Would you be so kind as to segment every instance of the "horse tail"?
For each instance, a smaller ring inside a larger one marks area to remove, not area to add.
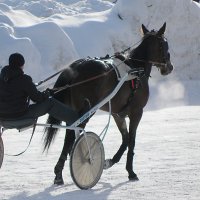
[[[44,138],[44,151],[47,150],[47,152],[51,144],[54,140],[58,131],[58,128],[46,127],[44,133],[43,140]],[[63,86],[69,84],[70,78],[66,75],[70,72],[67,70],[61,73],[61,74],[58,78],[54,86],[54,88],[62,87]],[[54,95],[54,98],[63,103],[65,103],[65,101],[69,101],[70,97],[70,90],[66,89],[66,90],[59,92]],[[50,115],[49,115],[46,122],[47,124],[60,125],[62,121],[59,120]]]
[[[44,133],[44,151],[49,149],[49,148],[51,144],[55,138],[56,135],[58,131],[58,128],[46,127]],[[60,125],[61,123],[61,121],[57,119],[52,116],[49,115],[49,116],[46,122],[48,124]]]

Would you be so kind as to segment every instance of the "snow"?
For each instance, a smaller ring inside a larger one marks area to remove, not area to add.
[[[114,5],[112,1],[92,0],[86,0],[82,1],[74,0],[67,1],[61,0],[57,1],[49,0],[37,0],[28,2],[19,0],[12,1],[4,0],[0,0],[0,67],[7,64],[9,55],[14,52],[19,52],[23,54],[26,60],[26,65],[25,69],[26,73],[31,74],[35,82],[37,82],[68,66],[74,60],[88,56],[93,57],[100,57],[108,54],[112,55],[114,52],[123,50],[130,46],[132,47],[140,41],[141,37],[140,28],[143,23],[150,29],[159,29],[166,20],[167,24],[166,37],[168,40],[172,61],[175,67],[173,73],[169,76],[164,78],[154,69],[152,73],[153,80],[149,83],[152,89],[152,95],[156,102],[163,102],[161,107],[159,103],[155,108],[159,109],[163,106],[168,107],[181,103],[181,105],[187,105],[194,101],[192,96],[187,93],[194,93],[193,82],[191,85],[189,80],[196,81],[198,86],[200,77],[198,61],[200,57],[199,29],[198,22],[200,18],[199,4],[190,0],[167,0],[161,3],[159,0],[120,0]],[[177,100],[176,92],[172,92],[177,88],[182,88]],[[169,92],[169,98],[166,100],[162,94]],[[149,103],[147,108],[150,109],[156,105]],[[195,103],[199,103],[199,94],[195,100]],[[157,87],[161,81],[162,87]],[[190,84],[184,84],[186,80]]]
[[[200,178],[199,174],[200,166],[200,158],[199,153],[200,143],[199,130],[200,106],[184,106],[182,107],[170,108],[153,111],[146,111],[140,123],[137,134],[135,153],[134,168],[140,180],[136,182],[129,182],[125,168],[126,152],[118,164],[109,169],[104,171],[98,183],[91,189],[82,191],[75,186],[70,176],[69,169],[69,161],[66,162],[64,172],[65,185],[61,186],[54,186],[53,183],[54,176],[53,169],[61,150],[64,137],[64,132],[60,131],[48,154],[42,154],[42,144],[41,140],[43,129],[38,127],[30,147],[27,152],[19,157],[13,157],[5,156],[4,162],[0,172],[0,188],[1,186],[0,197],[1,200],[28,200],[46,200],[83,199],[88,200],[92,199],[101,200],[118,200],[125,199],[130,200],[134,199],[141,200],[156,200],[160,199],[164,200],[179,199],[198,200],[200,193]],[[3,134],[5,149],[6,154],[13,154],[22,151],[26,146],[30,137],[27,132],[17,134],[13,130]],[[107,135],[103,141],[104,145],[106,158],[112,157],[121,143],[121,137],[112,119]],[[92,120],[88,123],[87,130],[100,133],[107,121],[108,116],[104,114],[94,116],[96,120]],[[45,117],[40,119],[42,123],[45,119]]]
[[[68,66],[73,61],[79,58],[90,56],[103,56],[132,47],[139,42],[142,36],[140,32],[141,24],[145,25],[150,29],[159,29],[166,21],[167,27],[165,35],[168,41],[172,61],[175,67],[174,71],[166,77],[162,77],[157,70],[153,69],[150,84],[151,95],[138,130],[136,146],[135,169],[140,177],[140,182],[128,182],[125,166],[125,157],[114,167],[104,172],[99,182],[93,189],[86,191],[81,191],[73,184],[68,169],[65,176],[66,182],[63,187],[56,187],[52,185],[53,175],[53,168],[59,156],[63,141],[64,133],[60,133],[48,155],[41,153],[41,141],[42,129],[39,129],[27,153],[17,158],[5,156],[4,163],[0,171],[0,199],[20,200],[25,199],[53,199],[62,200],[67,198],[74,199],[145,199],[198,199],[200,194],[199,187],[200,183],[198,172],[200,164],[199,155],[199,127],[198,123],[200,107],[200,95],[199,91],[200,83],[199,63],[200,57],[200,42],[199,38],[200,30],[199,24],[200,16],[200,4],[189,0],[167,0],[163,1],[157,0],[119,0],[114,5],[114,1],[92,0],[34,0],[30,1],[18,0],[0,0],[0,67],[6,65],[10,54],[16,52],[22,53],[26,61],[25,72],[33,77],[34,81],[37,82]],[[6,153],[23,150],[31,134],[26,132],[21,135],[11,132],[3,135]],[[120,145],[121,137],[116,127],[112,122],[105,140],[106,157],[111,157]],[[106,122],[104,115],[94,115],[87,128],[96,132],[102,129]]]

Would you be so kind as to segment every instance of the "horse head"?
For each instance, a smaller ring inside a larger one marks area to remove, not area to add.
[[[168,75],[173,70],[173,66],[170,60],[170,56],[167,39],[164,37],[164,33],[166,28],[166,23],[164,23],[162,27],[157,31],[151,30],[153,31],[149,31],[144,25],[142,25],[143,39],[143,43],[145,43],[146,49],[146,54],[147,56],[146,61],[151,64],[156,66],[160,71],[161,74],[164,75]]]

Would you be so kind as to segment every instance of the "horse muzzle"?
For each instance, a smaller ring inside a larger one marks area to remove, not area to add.
[[[166,75],[170,74],[173,70],[174,67],[173,66],[171,62],[169,60],[167,63],[158,67],[160,70],[161,75]]]

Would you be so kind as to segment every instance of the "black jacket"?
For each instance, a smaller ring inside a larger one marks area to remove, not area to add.
[[[27,111],[29,103],[29,98],[33,101],[39,103],[37,102],[41,102],[47,98],[46,94],[43,93],[38,91],[36,87],[32,81],[32,78],[24,73],[21,68],[6,66],[1,70],[0,79],[0,118],[15,118],[21,116]]]

